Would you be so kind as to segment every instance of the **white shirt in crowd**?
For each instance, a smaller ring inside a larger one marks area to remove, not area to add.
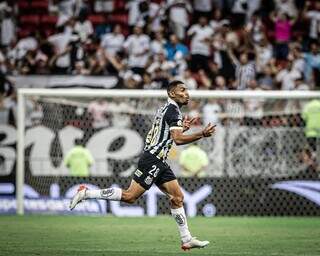
[[[196,90],[198,86],[196,81],[192,76],[188,77],[186,77],[182,75],[180,76],[176,76],[175,79],[181,81],[186,85],[189,90]]]
[[[95,0],[94,3],[94,8],[95,12],[112,12],[114,9],[114,4],[115,4],[114,2],[116,1],[110,0],[107,1],[103,0]]]
[[[203,108],[203,123],[206,124],[210,123],[215,124],[220,124],[220,121],[219,114],[221,114],[222,110],[221,106],[216,102],[208,102]]]
[[[205,39],[209,39],[213,34],[213,29],[208,25],[202,27],[198,24],[194,24],[196,25],[192,25],[188,31],[188,35],[190,36],[190,35],[194,34],[191,41],[191,54],[198,54],[206,56],[210,56],[210,48],[208,43],[204,42]]]
[[[273,52],[273,48],[271,44],[269,44],[263,47],[258,45],[255,46],[256,54],[256,66],[257,72],[261,72],[263,69],[272,58]]]
[[[134,34],[129,36],[123,45],[125,49],[127,49],[129,55],[128,62],[128,66],[131,67],[140,67],[144,68],[147,63],[149,55],[148,51],[150,46],[150,40],[149,36],[145,35],[146,34],[136,35]]]
[[[155,32],[159,30],[161,27],[161,20],[164,15],[164,8],[162,8],[159,4],[153,3],[151,2],[149,5],[149,17],[153,18],[152,19],[151,28],[151,30]]]
[[[265,100],[260,98],[247,98],[249,99],[244,99],[244,103],[245,107],[246,117],[259,119],[263,117],[263,107]],[[260,91],[262,90],[258,88],[256,89],[252,89],[255,91]]]
[[[289,15],[291,17],[296,17],[297,15],[297,9],[294,2],[296,0],[285,0],[287,1],[279,0],[275,0],[276,7],[276,11],[278,11],[280,13],[285,13]]]
[[[122,34],[108,33],[104,35],[101,42],[101,47],[103,47],[107,53],[113,56],[122,49],[122,45],[123,45],[125,39],[123,35]]]
[[[65,51],[68,45],[72,38],[70,34],[68,33],[59,33],[53,35],[48,38],[48,41],[54,46],[56,55],[57,54],[60,54]],[[71,63],[70,60],[70,54],[68,53],[65,54],[57,58],[56,65],[58,67],[65,68],[69,67]]]
[[[194,0],[193,3],[194,9],[197,11],[204,12],[208,12],[212,11],[213,5],[213,0]]]
[[[294,69],[302,73],[304,72],[305,66],[305,62],[304,58],[300,57],[302,58],[298,58],[294,60],[293,59],[292,69]]]
[[[309,36],[314,39],[318,39],[318,38],[320,35],[320,11],[315,10],[311,10],[306,13],[306,16],[311,20],[310,23],[310,29]]]
[[[16,33],[15,32],[15,26],[13,20],[10,18],[4,18],[1,23],[1,44],[4,45],[9,45],[15,38]]]
[[[82,23],[78,21],[79,22],[76,22],[74,29],[74,31],[78,33],[82,42],[86,41],[87,38],[94,32],[92,24],[89,20],[87,20]]]
[[[28,50],[34,50],[37,48],[38,44],[37,40],[33,37],[30,36],[30,37],[23,38],[19,40],[19,41],[15,47],[9,54],[9,56],[15,59],[20,59],[24,57]]]
[[[131,0],[126,4],[126,8],[129,9],[128,14],[128,24],[131,26],[133,26],[138,22],[140,13],[139,6],[140,2],[142,2],[142,0]]]
[[[178,3],[186,4],[184,6],[180,5],[170,7],[169,16],[170,20],[175,23],[179,24],[185,27],[187,27],[189,24],[189,20],[188,11],[191,12],[191,7],[188,2],[189,1],[173,0],[175,1],[170,1],[172,2],[171,5]]]
[[[92,123],[93,128],[100,128],[105,127],[109,125],[109,121],[106,116],[106,115],[108,111],[108,105],[106,101],[92,101],[88,106],[88,114],[89,112],[92,116],[93,120],[93,125]]]
[[[255,78],[255,64],[254,62],[250,62],[246,64],[240,64],[240,62],[237,62],[236,65],[236,72],[235,72],[237,83],[237,89],[239,90],[243,90],[247,88],[248,84],[249,81]]]
[[[295,88],[295,81],[296,79],[301,77],[301,73],[298,70],[294,69],[289,70],[287,69],[283,69],[277,74],[276,79],[277,82],[281,83],[281,89],[284,90],[294,90]]]
[[[162,62],[158,61],[153,61],[151,65],[148,67],[147,72],[151,74],[157,70],[160,69],[162,71],[170,72],[174,67],[175,69],[176,64],[172,61],[166,61]]]

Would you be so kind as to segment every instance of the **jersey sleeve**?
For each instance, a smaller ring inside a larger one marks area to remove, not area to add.
[[[182,118],[181,112],[179,110],[176,106],[170,105],[165,115],[165,120],[168,125],[170,130],[175,129],[183,129]]]

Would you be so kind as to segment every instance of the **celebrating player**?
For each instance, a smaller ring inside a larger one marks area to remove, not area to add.
[[[203,130],[190,134],[184,134],[195,120],[186,118],[182,121],[182,115],[180,109],[183,105],[187,105],[189,101],[189,94],[187,88],[183,82],[179,81],[172,81],[167,88],[168,99],[167,103],[158,110],[154,119],[151,129],[146,138],[144,151],[138,163],[138,167],[134,174],[130,185],[128,189],[124,190],[120,188],[109,188],[98,190],[89,190],[83,184],[79,187],[78,191],[71,201],[70,206],[71,211],[79,202],[88,199],[100,199],[120,201],[132,204],[147,190],[155,183],[159,188],[163,192],[167,195],[170,201],[171,209],[171,213],[177,223],[182,243],[181,249],[185,250],[196,248],[202,248],[208,245],[210,241],[201,241],[191,236],[187,223],[186,215],[183,205],[183,194],[176,177],[170,167],[166,162],[167,157],[173,141],[178,145],[188,144],[205,137],[209,137],[215,132],[215,126],[209,123]]]

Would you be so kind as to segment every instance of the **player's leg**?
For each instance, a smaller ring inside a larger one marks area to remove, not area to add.
[[[79,203],[84,200],[89,199],[100,199],[118,201],[122,201],[131,204],[135,202],[145,191],[145,189],[135,181],[133,179],[128,189],[124,190],[120,188],[110,188],[95,190],[90,190],[88,189],[83,185],[80,186],[77,193],[73,198],[70,203],[70,208],[71,210]]]
[[[200,241],[193,237],[192,237],[188,227],[187,219],[183,205],[183,201],[184,197],[179,184],[176,179],[164,183],[158,186],[161,190],[163,192],[169,197],[171,208],[171,213],[175,220],[177,224],[181,239],[182,243],[181,249],[186,250],[194,248],[202,248],[208,245],[210,243],[207,241]]]

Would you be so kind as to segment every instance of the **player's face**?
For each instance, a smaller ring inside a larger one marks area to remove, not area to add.
[[[189,101],[189,93],[187,87],[183,84],[178,84],[173,90],[173,96],[172,98],[180,105],[187,105]]]

